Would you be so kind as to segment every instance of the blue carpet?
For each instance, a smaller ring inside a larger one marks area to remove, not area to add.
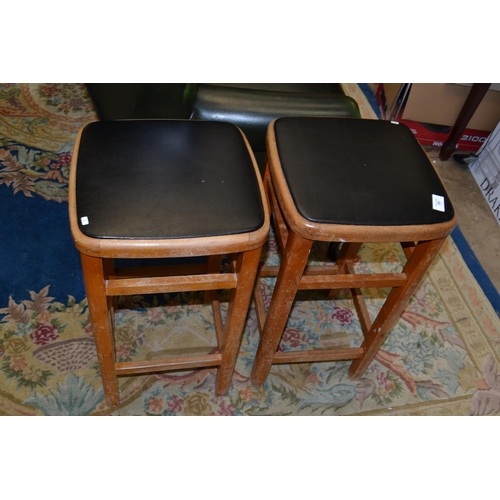
[[[0,276],[0,297],[5,298],[11,296],[18,302],[29,298],[28,290],[38,292],[43,288],[50,284],[49,295],[58,301],[66,303],[69,294],[79,301],[85,297],[79,257],[71,238],[67,203],[48,202],[39,196],[27,197],[21,193],[14,195],[12,190],[0,184],[0,242],[1,271]]]

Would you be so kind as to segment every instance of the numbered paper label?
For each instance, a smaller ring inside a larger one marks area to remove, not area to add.
[[[445,201],[444,197],[437,195],[433,194],[432,197],[432,203],[433,209],[438,211],[445,212]]]

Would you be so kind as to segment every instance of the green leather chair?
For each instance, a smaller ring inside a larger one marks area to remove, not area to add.
[[[125,119],[187,119],[210,120],[229,122],[238,126],[243,130],[256,154],[265,152],[265,137],[268,124],[276,118],[288,116],[330,116],[359,118],[360,114],[358,106],[354,99],[345,95],[340,84],[315,83],[231,84],[154,84],[150,83],[136,84],[114,84],[90,83],[86,85],[100,120]]]

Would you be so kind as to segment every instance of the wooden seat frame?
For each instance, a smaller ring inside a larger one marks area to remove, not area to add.
[[[261,266],[259,277],[277,277],[270,305],[266,315],[258,279],[254,294],[261,337],[252,371],[252,384],[260,387],[265,381],[273,364],[285,363],[353,360],[348,372],[352,379],[359,379],[370,364],[403,311],[425,273],[456,224],[456,215],[450,222],[430,225],[388,226],[362,226],[316,223],[302,217],[298,212],[287,184],[280,162],[273,123],[269,126],[267,138],[267,158],[263,181],[269,202],[281,256],[281,266]],[[360,347],[277,352],[297,291],[323,289],[330,290],[329,298],[334,298],[338,289],[350,289],[355,308],[361,324],[364,340]],[[401,244],[407,260],[401,273],[355,274],[354,262],[362,243],[396,242]],[[335,265],[306,266],[313,241],[342,242],[342,248]],[[375,320],[371,321],[361,289],[365,287],[388,287],[392,288]]]
[[[76,199],[76,173],[82,129],[77,136],[70,174],[69,201],[70,226],[75,245],[80,253],[85,286],[103,385],[107,404],[112,407],[118,406],[120,401],[117,375],[125,375],[211,367],[217,367],[216,394],[223,395],[229,390],[257,274],[261,250],[269,233],[269,214],[259,170],[247,140],[242,134],[255,170],[264,210],[264,224],[254,232],[218,236],[170,239],[102,239],[89,237],[80,231],[77,220]],[[125,362],[116,362],[114,344],[114,313],[116,309],[118,296],[125,295],[184,292],[205,290],[205,303],[212,303],[218,348],[216,353],[193,356],[178,356],[165,359]],[[208,256],[207,264],[190,264],[170,266],[152,266],[115,269],[114,259],[178,258]],[[231,289],[225,323],[223,324],[216,290]],[[221,273],[221,262],[224,255],[231,255],[232,272]]]

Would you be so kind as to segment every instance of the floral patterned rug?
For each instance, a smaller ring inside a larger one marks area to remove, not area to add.
[[[67,199],[67,183],[74,139],[79,129],[83,124],[97,118],[84,87],[80,84],[1,84],[0,89],[0,160],[2,167],[0,173],[0,182],[13,189],[14,193],[21,192],[28,197],[36,193],[47,200],[62,201]]]
[[[500,322],[450,237],[374,361],[361,379],[353,382],[347,377],[348,362],[276,365],[262,389],[253,388],[248,379],[259,338],[254,309],[249,313],[232,387],[225,397],[214,396],[215,370],[211,369],[120,378],[122,404],[115,410],[105,404],[77,255],[72,245],[67,220],[67,180],[73,142],[79,128],[96,117],[82,84],[1,84],[0,91],[0,208],[3,212],[0,228],[2,267],[0,278],[0,414],[11,415],[499,415],[500,411]],[[155,297],[129,297],[121,300],[116,320],[117,356],[123,361],[180,352],[195,353],[208,352],[215,348],[213,319],[200,294]],[[359,324],[348,294],[330,302],[318,291],[297,300],[279,349],[305,349],[315,346],[359,346]],[[405,259],[399,247],[390,244],[363,245],[356,266],[361,270],[398,271]],[[364,97],[355,84],[345,84],[346,91],[360,103],[364,118],[373,118]],[[384,291],[366,290],[369,311],[374,315],[385,298]],[[262,260],[274,265],[279,261],[272,233]],[[261,288],[268,304],[273,285],[272,279],[261,279]],[[6,265],[18,258],[16,272],[10,274]],[[317,252],[310,258],[322,260]]]

